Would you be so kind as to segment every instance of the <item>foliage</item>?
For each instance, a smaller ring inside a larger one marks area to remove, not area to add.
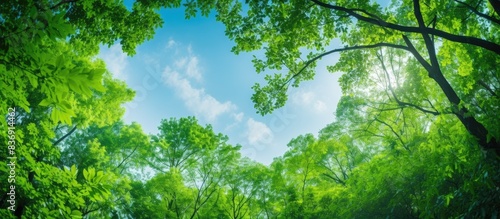
[[[338,218],[498,218],[500,209],[499,110],[499,86],[500,46],[498,30],[500,6],[494,1],[408,1],[394,1],[386,8],[373,1],[320,1],[316,0],[266,1],[249,0],[244,7],[240,1],[167,1],[145,0],[134,1],[128,8],[123,1],[84,0],[38,1],[8,1],[0,5],[0,108],[8,110],[0,124],[0,140],[9,146],[0,148],[1,218]],[[125,124],[121,119],[125,110],[120,106],[133,98],[134,93],[124,82],[114,79],[102,61],[95,58],[100,44],[111,45],[119,40],[124,51],[133,56],[136,45],[154,36],[154,29],[162,25],[158,9],[185,6],[186,18],[212,13],[227,26],[227,36],[235,41],[234,53],[264,49],[266,58],[254,60],[257,72],[272,70],[288,72],[266,75],[268,84],[253,86],[256,92],[253,98],[259,113],[267,114],[286,103],[288,86],[298,87],[302,81],[314,79],[316,61],[338,51],[341,58],[328,71],[344,73],[340,79],[343,95],[336,110],[334,121],[316,134],[303,134],[291,140],[285,153],[267,166],[240,156],[241,146],[228,144],[228,137],[221,133],[215,133],[211,125],[201,125],[195,117],[163,119],[156,135],[147,136],[138,123]],[[340,39],[343,48],[329,50],[334,39]],[[15,191],[15,205],[8,202],[11,191]]]
[[[366,89],[373,71],[382,70],[387,75],[386,82],[392,78],[393,82],[387,83],[386,90],[390,99],[400,107],[416,108],[425,113],[436,114],[453,113],[466,128],[470,134],[477,138],[480,146],[500,155],[500,145],[496,140],[500,136],[497,123],[492,124],[488,117],[495,116],[498,111],[498,64],[500,57],[500,44],[498,32],[499,22],[498,5],[484,1],[476,3],[459,1],[395,1],[384,9],[376,1],[344,1],[294,0],[285,2],[275,1],[248,1],[249,7],[245,15],[236,15],[231,19],[221,19],[226,24],[228,37],[237,43],[233,49],[236,53],[260,49],[265,49],[265,59],[255,58],[254,62],[257,73],[266,70],[287,71],[266,76],[267,85],[263,86],[258,84],[254,86],[255,93],[252,98],[259,113],[266,114],[284,105],[287,99],[286,91],[289,85],[296,87],[303,81],[314,79],[316,61],[333,53],[341,52],[339,61],[327,68],[332,72],[343,72],[340,83],[346,95],[352,94],[352,89]],[[437,93],[416,93],[409,91],[395,92],[399,89],[413,88],[433,90]],[[340,39],[343,48],[327,50],[334,39]],[[395,87],[394,80],[411,83]],[[408,64],[406,69],[401,63]],[[404,76],[398,79],[397,74]]]

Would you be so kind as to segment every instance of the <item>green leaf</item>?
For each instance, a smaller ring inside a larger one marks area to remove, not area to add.
[[[77,210],[73,210],[71,213],[71,218],[76,218],[74,219],[82,218],[82,214],[81,212]]]
[[[47,98],[45,99],[43,99],[39,104],[39,106],[49,106],[52,102]]]
[[[88,182],[90,180],[89,175],[89,173],[87,169],[84,169],[83,172],[84,180],[85,178]]]

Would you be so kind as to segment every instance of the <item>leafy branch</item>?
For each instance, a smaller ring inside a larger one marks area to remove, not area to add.
[[[74,132],[75,132],[77,128],[77,124],[75,125],[74,125],[72,129],[65,134],[65,135],[58,139],[59,140],[54,141],[53,146],[55,146],[62,142],[62,141],[68,137]]]
[[[393,134],[395,134],[398,139],[401,143],[404,148],[409,151],[409,148],[407,147],[405,142],[403,141],[401,136],[394,130],[392,126],[385,122],[381,120],[376,117],[374,120],[375,121],[376,121],[388,127],[389,127],[389,128]]]
[[[74,3],[78,1],[79,0],[63,0],[58,3],[50,7],[51,10],[53,10],[64,4],[70,3]]]
[[[322,7],[330,9],[344,12],[357,19],[374,25],[399,31],[409,33],[424,33],[433,35],[438,36],[451,41],[455,42],[468,44],[477,46],[493,52],[500,55],[500,45],[486,40],[474,37],[458,35],[450,33],[440,30],[423,26],[415,27],[396,24],[384,21],[378,18],[364,16],[355,12],[363,9],[352,9],[335,5],[328,4],[318,0],[310,0],[313,2]]]
[[[316,61],[320,59],[325,56],[338,52],[341,52],[353,50],[368,49],[382,47],[388,47],[400,49],[408,50],[408,47],[402,45],[380,42],[382,43],[378,43],[370,45],[364,45],[354,46],[342,48],[335,49],[322,53],[311,59],[307,61],[301,69],[297,72],[292,75],[292,77],[287,80],[282,86],[282,87],[288,84],[295,78],[300,75],[303,71]]]
[[[470,5],[465,2],[460,1],[456,0],[453,0],[456,2],[462,5],[463,5],[470,10],[475,14],[492,22],[495,24],[500,25],[500,19],[498,19],[494,17],[487,14],[481,12],[477,10],[477,6],[475,7],[474,7]]]
[[[388,71],[383,60],[381,56],[377,53],[376,56],[377,58],[380,62],[383,70],[385,74],[388,81],[388,87],[392,96],[398,105],[402,107],[409,106],[413,108],[417,109],[425,113],[429,113],[435,115],[440,115],[441,113],[437,111],[431,111],[423,108],[417,105],[410,103],[402,101],[397,97],[391,83]]]

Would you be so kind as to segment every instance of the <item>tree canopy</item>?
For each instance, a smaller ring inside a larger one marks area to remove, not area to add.
[[[350,95],[356,89],[368,89],[364,84],[374,71],[383,70],[388,94],[388,100],[400,107],[417,109],[424,113],[435,115],[453,114],[478,141],[483,148],[500,152],[498,124],[490,123],[489,117],[498,111],[498,67],[500,51],[498,28],[499,7],[493,1],[394,1],[387,7],[382,7],[375,1],[307,1],[300,0],[283,3],[271,1],[248,1],[249,8],[246,14],[232,19],[221,19],[227,26],[227,35],[237,43],[233,49],[236,53],[264,48],[266,57],[253,60],[258,73],[264,70],[286,71],[284,74],[275,74],[267,76],[267,85],[263,86],[256,84],[253,98],[257,111],[264,115],[285,104],[287,97],[286,92],[289,85],[296,87],[304,80],[314,79],[316,61],[332,53],[341,52],[340,60],[327,69],[332,72],[344,72],[340,81],[344,94]],[[328,50],[333,39],[339,39],[344,47]],[[398,84],[397,79],[411,84]]]
[[[340,218],[497,218],[500,214],[500,126],[499,122],[500,54],[500,2],[493,0],[461,0],[447,1],[413,0],[393,1],[385,7],[375,1],[309,0],[273,1],[172,1],[138,0],[128,7],[121,1],[84,0],[38,1],[5,1],[0,7],[0,105],[4,118],[0,123],[0,140],[6,143],[0,149],[1,218]],[[120,43],[126,54],[133,55],[137,45],[154,37],[154,30],[163,24],[158,9],[184,7],[187,18],[215,13],[217,20],[225,24],[227,37],[235,42],[234,53],[263,50],[266,57],[256,57],[253,61],[257,72],[266,72],[267,85],[255,84],[252,99],[259,114],[269,114],[286,103],[290,86],[297,87],[304,81],[315,79],[317,61],[334,53],[340,53],[340,60],[327,68],[332,73],[341,74],[342,96],[331,122],[316,134],[305,133],[290,140],[287,151],[267,166],[243,157],[239,151],[243,146],[230,144],[226,135],[214,131],[211,125],[202,125],[195,117],[169,118],[159,121],[158,135],[146,135],[138,123],[125,124],[122,119],[125,110],[121,104],[133,100],[134,92],[124,82],[113,78],[102,60],[95,58],[100,46]],[[339,48],[332,48],[336,39],[340,40]]]

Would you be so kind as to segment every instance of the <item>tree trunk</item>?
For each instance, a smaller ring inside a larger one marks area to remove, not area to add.
[[[459,105],[461,101],[457,94],[448,82],[442,73],[439,69],[435,69],[431,76],[438,84],[448,99],[456,108],[454,111],[454,113],[461,122],[464,125],[468,132],[477,138],[478,142],[484,149],[489,150],[494,150],[497,155],[500,156],[500,146],[496,139],[493,136],[488,142],[488,130],[479,122],[475,119],[473,115],[469,115],[469,110],[464,107]]]
[[[500,16],[500,0],[489,0],[490,5],[491,4],[495,11],[498,16]]]

